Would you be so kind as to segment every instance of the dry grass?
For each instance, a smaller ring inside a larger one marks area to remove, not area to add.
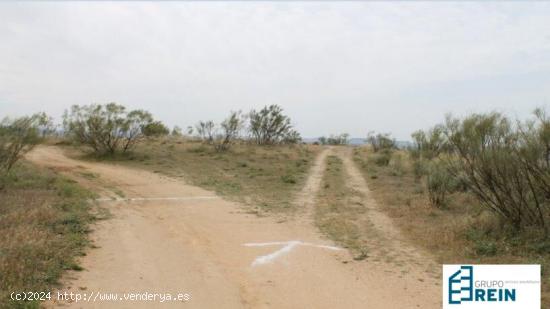
[[[282,213],[287,213],[294,210],[292,202],[294,195],[301,187],[319,149],[315,146],[298,145],[292,146],[261,146],[245,144],[237,145],[225,152],[216,152],[212,146],[195,141],[167,138],[156,140],[149,140],[139,145],[132,154],[122,157],[102,158],[108,160],[116,160],[121,163],[136,166],[173,177],[180,177],[193,184],[216,192],[230,198],[255,207],[249,211],[259,213],[266,211]]]
[[[365,223],[360,221],[367,209],[359,202],[361,199],[360,193],[351,189],[345,185],[345,173],[343,166],[342,160],[336,156],[328,156],[326,168],[323,178],[322,184],[322,188],[318,197],[315,210],[315,222],[321,231],[336,242],[341,246],[350,250],[354,255],[356,260],[367,258],[366,233],[364,233]]]
[[[441,209],[430,206],[423,179],[416,179],[413,174],[412,165],[405,150],[394,153],[388,166],[380,166],[376,164],[376,156],[366,146],[354,149],[354,160],[361,170],[379,204],[408,237],[411,241],[433,253],[442,264],[453,263],[533,264],[542,264],[544,278],[546,266],[550,266],[550,242],[536,238],[527,233],[519,234],[506,230],[491,213],[480,207],[475,198],[466,192],[456,192],[449,195],[447,206]],[[550,305],[550,282],[543,280],[543,304]]]
[[[38,168],[29,164],[20,164],[7,176],[3,176],[1,180],[5,183],[5,188],[0,191],[0,248],[0,308],[37,308],[39,303],[17,303],[9,300],[9,293],[25,291],[49,291],[56,283],[63,271],[68,269],[79,270],[75,257],[85,254],[84,249],[87,243],[88,223],[94,218],[89,214],[90,206],[87,200],[93,195],[73,182],[48,170]]]

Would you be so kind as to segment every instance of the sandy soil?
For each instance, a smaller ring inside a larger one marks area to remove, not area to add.
[[[315,194],[318,190],[327,152],[334,151],[343,158],[352,185],[367,194],[366,202],[373,215],[369,217],[382,232],[373,234],[373,245],[384,246],[398,257],[403,256],[406,266],[382,259],[354,261],[348,252],[314,245],[335,246],[332,242],[320,235],[310,221],[299,219],[282,222],[270,217],[259,217],[246,213],[241,205],[218,198],[212,192],[150,172],[117,165],[77,161],[66,157],[58,147],[38,147],[26,157],[35,163],[61,171],[99,192],[102,198],[112,198],[117,196],[112,189],[122,190],[126,198],[145,198],[145,200],[118,200],[98,202],[112,213],[112,218],[95,223],[92,238],[95,245],[81,261],[84,271],[69,273],[64,280],[65,287],[61,290],[89,295],[93,293],[119,293],[120,298],[125,293],[189,293],[192,299],[183,302],[175,301],[161,303],[153,301],[109,301],[51,302],[46,307],[81,308],[362,308],[441,308],[441,291],[437,281],[426,269],[426,265],[435,265],[429,256],[406,244],[388,219],[376,209],[376,203],[368,195],[366,184],[354,167],[349,153],[330,149],[325,150],[316,162],[306,186],[296,202],[309,208],[314,207]],[[80,172],[92,172],[100,175],[97,181],[78,177]],[[262,246],[244,246],[250,243],[301,241],[288,244],[274,244]],[[304,209],[298,216],[309,217],[312,211]],[[390,242],[376,241],[376,237],[396,239]]]

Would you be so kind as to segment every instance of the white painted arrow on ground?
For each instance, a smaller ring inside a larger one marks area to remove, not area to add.
[[[281,249],[267,255],[260,256],[255,259],[251,265],[252,266],[262,265],[273,261],[279,257],[292,251],[295,247],[300,246],[307,246],[320,248],[337,251],[343,249],[337,247],[331,246],[321,245],[317,245],[305,242],[294,240],[295,241],[278,242],[256,243],[246,243],[242,246],[253,247],[276,246],[284,245]]]

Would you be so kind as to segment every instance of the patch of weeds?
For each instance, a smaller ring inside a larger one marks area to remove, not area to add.
[[[84,178],[92,180],[93,179],[95,179],[99,178],[99,174],[94,173],[90,172],[79,172],[78,174]]]
[[[283,183],[292,184],[296,184],[297,182],[296,178],[292,175],[287,175],[289,174],[281,176],[281,179]]]
[[[0,234],[6,237],[0,237],[0,308],[39,308],[39,302],[17,302],[9,300],[9,291],[50,291],[57,283],[64,270],[71,269],[78,270],[76,258],[85,254],[85,249],[88,244],[89,223],[95,219],[89,201],[94,195],[77,184],[47,169],[41,169],[29,164],[22,164],[14,167],[13,174],[19,179],[25,179],[25,182],[7,181],[4,190],[0,191]]]
[[[366,248],[361,248],[360,250],[359,248],[359,253],[352,258],[356,261],[360,261],[364,260],[369,257],[368,256]]]
[[[480,256],[495,256],[497,253],[497,246],[495,242],[488,240],[480,240],[475,243],[474,248],[476,254]]]

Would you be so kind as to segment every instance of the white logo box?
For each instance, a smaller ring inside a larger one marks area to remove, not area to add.
[[[446,264],[443,268],[443,309],[472,309],[481,308],[488,309],[493,308],[506,309],[510,308],[527,309],[540,309],[541,291],[541,270],[540,265],[487,265],[465,264],[452,265]]]

